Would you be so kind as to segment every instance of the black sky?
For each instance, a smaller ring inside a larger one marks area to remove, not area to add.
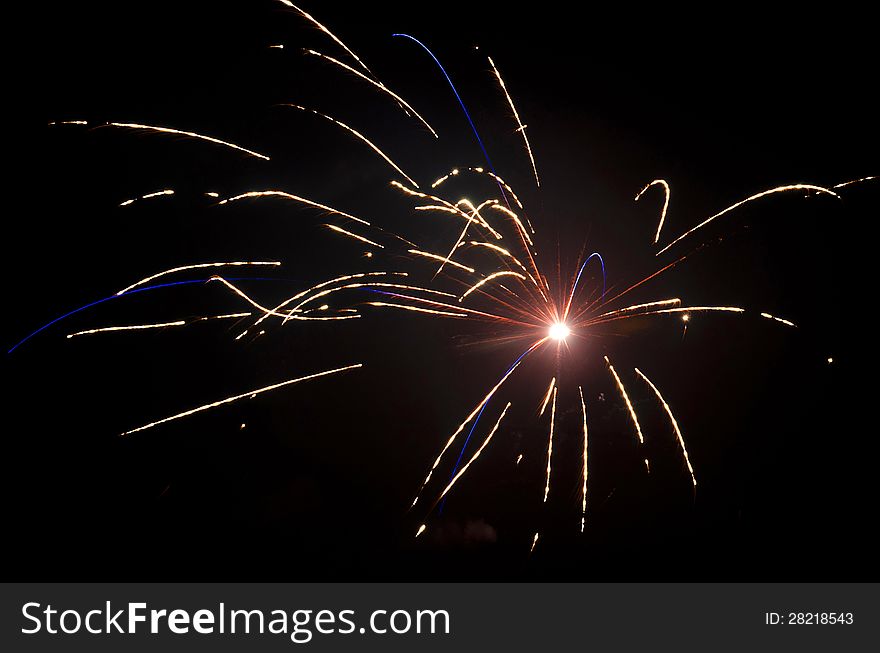
[[[535,418],[535,403],[555,370],[552,356],[532,360],[506,396],[518,409],[421,540],[411,540],[420,518],[405,510],[441,444],[523,348],[483,343],[496,329],[381,314],[351,324],[277,329],[244,344],[223,326],[67,340],[63,335],[79,329],[244,309],[217,288],[194,285],[107,303],[47,330],[4,358],[7,577],[19,579],[194,580],[877,580],[872,531],[876,510],[873,356],[873,224],[880,198],[873,182],[847,189],[841,201],[787,195],[748,206],[705,234],[707,247],[639,297],[680,296],[691,303],[727,304],[791,317],[801,328],[788,330],[757,318],[695,318],[683,340],[678,320],[643,321],[606,338],[578,340],[563,362],[554,492],[547,507],[540,506],[546,421]],[[388,190],[391,171],[357,143],[315,119],[276,105],[291,101],[327,111],[369,134],[420,181],[431,181],[453,167],[484,163],[469,126],[435,65],[414,45],[390,36],[409,32],[429,45],[451,73],[498,170],[520,193],[538,230],[543,263],[569,272],[584,249],[602,251],[612,287],[630,284],[658,267],[650,245],[660,196],[631,201],[643,184],[661,176],[673,185],[666,237],[757,191],[791,182],[828,185],[877,173],[876,67],[865,16],[837,7],[835,15],[777,13],[758,7],[614,11],[555,2],[515,10],[507,3],[302,3],[365,59],[381,79],[419,109],[441,134],[439,142],[363,84],[299,53],[306,46],[340,57],[339,48],[277,2],[41,4],[13,22],[22,32],[12,53],[8,164],[3,338],[8,347],[48,320],[157,271],[190,262],[278,258],[285,266],[247,287],[269,302],[341,270],[364,265],[360,248],[327,235],[319,215],[270,202],[216,208],[202,195],[279,187],[383,223],[411,229],[410,205]],[[365,370],[268,395],[121,440],[118,433],[159,417],[290,377],[351,362],[365,362]],[[47,125],[48,121],[73,119],[152,123],[213,135],[273,156],[268,164],[207,144],[170,137]],[[606,352],[627,375],[657,471],[645,477],[627,417],[600,360]],[[578,383],[586,387],[593,438],[588,530],[579,536]],[[695,499],[664,414],[630,372],[635,365],[650,375],[675,409],[701,482]],[[489,74],[486,53],[497,63],[525,121],[543,182],[538,194],[508,107]],[[176,196],[119,209],[120,201],[162,188],[175,188]],[[449,246],[450,231],[420,230],[425,245]],[[543,535],[533,557],[525,555],[535,529]]]

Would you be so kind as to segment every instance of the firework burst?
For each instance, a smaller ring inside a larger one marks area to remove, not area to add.
[[[503,422],[515,398],[504,397],[513,377],[524,372],[530,359],[545,355],[558,361],[555,376],[530,379],[539,418],[547,423],[542,480],[535,490],[545,504],[554,494],[554,436],[558,434],[560,393],[565,392],[558,368],[560,358],[572,351],[573,341],[605,337],[604,326],[631,320],[679,318],[686,323],[703,314],[738,319],[749,313],[720,299],[717,304],[691,304],[679,297],[658,296],[638,303],[632,295],[691,256],[680,247],[698,240],[704,227],[770,195],[787,194],[793,202],[805,195],[823,195],[836,199],[849,186],[875,179],[871,176],[826,186],[804,183],[781,185],[756,192],[711,214],[677,236],[664,238],[671,197],[670,183],[660,178],[647,183],[634,198],[644,204],[663,191],[656,228],[644,234],[659,263],[648,275],[632,280],[621,290],[607,291],[605,260],[598,251],[582,257],[570,274],[559,274],[556,284],[539,262],[550,258],[536,246],[535,222],[511,184],[498,174],[478,130],[450,76],[427,45],[410,35],[400,34],[396,47],[411,48],[413,56],[427,56],[439,69],[468,121],[486,163],[435,172],[435,181],[419,180],[369,135],[369,125],[355,125],[301,104],[282,104],[320,122],[329,123],[352,140],[351,147],[366,148],[390,177],[386,191],[410,203],[412,227],[401,232],[327,204],[325,199],[287,189],[255,188],[223,198],[215,191],[204,191],[220,211],[234,202],[290,202],[321,213],[330,234],[368,249],[364,257],[383,268],[366,270],[340,259],[338,273],[309,286],[292,288],[285,300],[268,303],[242,289],[227,273],[227,268],[281,266],[281,261],[228,261],[186,262],[135,281],[113,295],[67,314],[37,329],[9,351],[65,317],[98,303],[179,283],[182,271],[211,274],[207,279],[241,303],[243,311],[136,324],[100,326],[67,334],[67,338],[179,328],[210,320],[245,320],[234,339],[274,326],[290,328],[303,321],[319,323],[377,317],[384,311],[403,311],[418,319],[458,320],[491,325],[498,338],[519,346],[511,363],[445,440],[433,462],[426,461],[426,474],[409,507],[417,516],[416,538],[430,530],[432,514],[467,473],[479,468],[481,456],[503,435]],[[401,109],[401,119],[412,118],[435,138],[443,138],[399,90],[390,89],[326,24],[287,0],[279,0],[291,13],[318,29],[340,53],[338,58],[309,48],[296,53],[325,63],[329,74],[343,71]],[[667,414],[686,475],[696,492],[697,476],[675,413],[656,385],[639,369],[619,370],[610,357],[578,350],[606,371],[631,422],[633,443],[648,475],[652,464],[644,452],[645,436],[631,392],[642,381]],[[207,147],[223,148],[268,163],[270,156],[230,141],[174,127],[128,122],[66,120],[49,123],[52,128],[104,128],[195,139]],[[330,369],[313,371],[178,412],[146,424],[119,430],[127,436],[263,393],[362,368],[360,360]],[[512,131],[520,135],[536,189],[542,186],[525,122],[495,61],[489,56],[487,88],[500,93],[513,115]],[[582,533],[589,520],[589,464],[598,464],[589,453],[590,389],[576,384],[581,418],[582,448],[579,522]],[[485,180],[485,197],[460,196],[456,183],[466,175]],[[469,445],[485,411],[497,416],[478,448],[468,454]],[[431,246],[437,239],[424,236],[435,225],[454,227],[455,237],[441,247]],[[121,201],[120,206],[176,194],[173,189],[160,189]],[[755,316],[796,329],[791,319],[762,311]],[[532,536],[530,552],[539,544],[539,530]],[[438,483],[436,475],[441,468],[450,473]]]

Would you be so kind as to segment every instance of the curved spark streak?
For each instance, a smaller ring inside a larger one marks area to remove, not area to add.
[[[655,254],[658,256],[686,237],[718,218],[728,213],[745,204],[769,195],[779,193],[796,190],[805,190],[830,195],[839,199],[839,195],[831,190],[819,186],[807,184],[795,184],[789,185],[781,186],[758,193],[736,203],[709,217],[699,224],[685,232],[660,250]]]
[[[384,249],[384,246],[380,244],[368,239],[364,237],[353,233],[335,225],[329,224],[325,224],[325,226],[334,231],[350,237],[370,245],[373,246]]]
[[[505,83],[500,73],[494,63],[491,57],[487,58],[496,76],[500,86],[504,94],[513,113],[519,128],[517,131],[521,132],[532,167],[536,183],[536,187],[540,188],[540,182],[535,161],[526,132],[526,127],[522,122],[512,99],[508,91]]]
[[[495,424],[486,438],[479,448],[462,468],[455,475],[434,503],[434,507],[446,496],[453,486],[465,473],[469,467],[480,455],[489,443],[499,427],[508,410],[512,404],[508,402]]]
[[[117,292],[116,295],[122,295],[134,289],[158,278],[186,270],[217,267],[238,266],[280,266],[282,262],[276,261],[236,261],[232,262],[215,262],[189,265],[172,268],[147,277]]]
[[[505,189],[510,195],[519,208],[523,210],[523,205],[510,185],[503,179],[495,173],[487,171],[480,167],[466,167],[465,170],[473,173],[486,175],[491,177]],[[432,183],[432,188],[435,188],[446,182],[449,178],[458,176],[462,170],[455,168],[445,175],[439,178]]]
[[[328,115],[315,110],[298,105],[285,103],[279,106],[295,108],[302,111],[311,113],[327,120],[352,134],[367,145],[410,183],[417,188],[420,186],[410,177],[386,154],[375,144],[360,132],[346,124]]]
[[[662,405],[668,416],[671,422],[679,443],[682,449],[683,456],[691,476],[694,488],[696,488],[697,483],[695,477],[693,468],[690,461],[683,437],[677,422],[668,404],[664,399],[660,392],[654,384],[636,367],[635,372],[649,385]]]
[[[551,420],[547,456],[546,481],[543,498],[543,502],[546,503],[549,494],[551,475],[551,467],[555,421],[556,408],[557,392],[558,388],[554,388],[551,411]]]
[[[32,338],[57,323],[65,319],[95,306],[114,300],[119,299],[120,295],[114,294],[107,297],[93,301],[63,314],[49,321],[27,335],[8,350],[6,354],[10,354]],[[210,279],[196,279],[165,283],[156,285],[138,288],[127,293],[122,297],[127,297],[137,293],[150,291],[159,289],[184,285],[197,284],[203,284],[212,280]],[[232,279],[238,281],[275,281],[278,279],[253,277],[251,278],[244,278]]]
[[[250,397],[296,383],[362,367],[363,363],[358,363],[292,379],[230,397],[214,402],[165,418],[155,421],[145,425],[122,433],[123,436],[146,430],[155,426],[185,417],[245,398]]]
[[[424,126],[428,128],[435,138],[439,138],[438,134],[428,122],[407,102],[400,96],[391,90],[380,81],[367,76],[350,66],[332,57],[310,49],[305,49],[305,53],[328,61],[336,65],[366,81],[398,102],[403,107],[405,111],[411,112]]]
[[[581,532],[584,533],[587,502],[588,459],[588,435],[587,416],[585,402],[582,387],[578,386],[581,404],[583,420],[583,471],[582,475],[583,479],[582,488],[582,509]]]
[[[401,33],[394,33],[391,37],[400,37],[409,39],[419,45],[434,61],[441,71],[459,103],[469,123],[479,145],[490,168],[494,171],[494,167],[488,153],[472,119],[462,99],[447,72],[438,59],[434,54],[426,45],[416,38],[410,35]]]
[[[797,328],[796,324],[786,319],[780,318],[772,315],[768,313],[763,312],[759,314],[765,318],[779,322],[786,325],[790,327]]]
[[[634,201],[638,201],[645,192],[654,185],[660,185],[664,188],[665,197],[663,206],[661,210],[660,219],[656,231],[653,243],[656,245],[658,243],[661,231],[666,217],[670,199],[670,188],[668,183],[662,179],[656,179],[645,186],[635,197]]]
[[[359,57],[343,42],[325,26],[311,15],[288,0],[278,0],[283,4],[295,10],[308,21],[314,25],[328,36],[342,48],[365,70],[372,75],[373,73]]]
[[[279,197],[297,202],[335,214],[355,221],[368,226],[372,226],[371,223],[363,219],[337,209],[287,192],[275,190],[269,190],[265,191],[249,191],[220,201],[217,205],[223,205],[244,199],[270,197]]]
[[[508,208],[496,203],[488,207],[499,211],[510,217],[517,227],[524,240],[529,244],[527,245],[534,247],[534,244],[524,226],[517,215]]]
[[[500,271],[491,274],[478,282],[471,287],[459,298],[459,302],[461,302],[469,295],[487,283],[501,276],[512,276],[524,281],[526,277],[518,273],[510,271]]]
[[[659,306],[680,306],[681,302],[680,298],[672,298],[670,299],[660,300],[644,303],[629,306],[604,313],[597,316],[593,319],[599,319],[616,315],[628,313],[647,308],[651,308]]]
[[[621,394],[635,427],[640,445],[644,443],[644,439],[635,410],[621,380],[609,359],[606,355],[604,359],[611,373],[614,378],[619,391]]]
[[[476,247],[482,247],[490,249],[502,255],[502,256],[510,258],[516,265],[520,267],[523,271],[538,289],[541,290],[540,287],[535,279],[522,263],[512,254],[506,249],[491,243],[487,242],[473,241],[469,241],[469,245]]]
[[[249,317],[253,313],[247,312],[238,313],[199,317],[188,320],[180,320],[171,322],[134,325],[116,326],[91,329],[72,333],[65,336],[69,339],[78,336],[114,332],[135,331],[177,326],[184,326],[203,321]]]
[[[519,357],[503,376],[500,381],[496,384],[476,407],[459,426],[446,443],[435,460],[415,497],[410,507],[410,509],[416,505],[420,497],[422,492],[429,482],[433,473],[439,464],[444,454],[454,442],[457,437],[477,414],[482,412],[482,410],[497,391],[516,369],[524,358],[547,340],[546,336],[534,344],[522,354]],[[462,454],[467,444],[467,440],[462,450]]]
[[[296,301],[301,299],[310,293],[335,283],[345,282],[350,280],[376,276],[388,276],[392,275],[401,276],[408,276],[407,273],[394,273],[382,271],[375,272],[359,273],[340,276],[317,284],[300,292],[293,296],[286,299],[273,309],[273,313]],[[254,326],[258,325],[270,316],[269,314],[264,314],[255,322]],[[292,310],[288,314],[292,314]]]
[[[852,180],[834,185],[832,188],[840,188],[859,183],[865,182],[876,179],[878,178],[875,176],[869,176],[861,178]]]
[[[408,253],[418,256],[428,258],[450,264],[451,266],[459,268],[473,274],[475,273],[475,269],[459,263],[441,255],[414,249],[409,249]]]
[[[166,189],[154,192],[143,195],[137,198],[132,198],[124,201],[119,204],[120,207],[128,206],[132,204],[138,200],[142,200],[155,198],[161,196],[165,196],[174,195],[175,191],[171,189]]]
[[[220,145],[240,151],[254,157],[269,161],[270,157],[235,144],[202,134],[165,127],[148,125],[136,123],[128,123],[108,122],[104,126],[142,130],[186,136]]]
[[[737,307],[715,306],[692,306],[688,307],[684,307],[665,309],[613,316],[601,319],[596,318],[588,322],[589,325],[593,325],[605,323],[623,319],[646,316],[676,313],[709,312],[728,312],[740,314],[744,313],[745,309]]]
[[[176,326],[182,326],[188,323],[184,320],[179,320],[170,322],[137,325],[117,326],[92,329],[72,333],[65,336],[69,339],[76,336],[87,335],[109,332],[153,329]]]
[[[601,265],[603,280],[603,285],[602,298],[604,298],[606,287],[606,274],[604,260],[602,256],[597,252],[592,252],[587,258],[581,266],[574,282],[562,319],[564,322],[568,317],[577,288],[583,272],[587,265],[594,257],[598,259]]]
[[[377,307],[396,308],[409,311],[444,316],[462,318],[466,318],[468,314],[462,313],[455,313],[449,312],[406,305],[382,302],[369,302],[366,304]]]
[[[557,378],[553,377],[549,385],[545,396],[539,411],[539,417],[543,415],[553,393],[555,386]]]

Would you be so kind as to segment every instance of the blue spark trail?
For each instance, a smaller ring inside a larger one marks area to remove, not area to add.
[[[472,119],[470,114],[449,75],[439,60],[434,54],[426,45],[416,38],[410,35],[401,33],[394,33],[391,37],[403,37],[411,40],[420,46],[427,52],[437,65],[443,74],[460,105],[467,119],[489,167],[495,176],[502,196],[510,209],[507,196],[500,182],[496,171],[485,146]]]
[[[121,295],[116,294],[89,303],[66,313],[54,319],[40,327],[28,335],[8,350],[7,354],[10,354],[23,344],[41,332],[66,318],[85,310],[111,300],[126,297],[137,293],[169,287],[189,284],[206,283],[212,279],[198,279],[164,283],[131,290],[126,292]],[[229,281],[270,281],[281,280],[274,278],[263,278],[248,277],[244,278],[234,278],[226,279]]]
[[[594,257],[598,259],[601,265],[603,280],[603,287],[601,299],[604,299],[606,291],[606,273],[604,259],[598,252],[594,252],[589,255],[580,268],[571,291],[568,306],[566,309],[566,317],[579,283],[580,279],[585,268],[590,261]]]

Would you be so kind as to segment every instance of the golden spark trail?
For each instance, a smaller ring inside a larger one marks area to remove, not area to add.
[[[183,326],[203,321],[249,317],[253,313],[247,312],[226,314],[212,316],[205,316],[188,320],[183,320],[161,323],[156,323],[137,325],[116,326],[91,329],[72,333],[65,336],[69,339],[76,336],[97,334],[111,332],[132,331],[145,330],[177,326]]]
[[[582,509],[581,532],[584,533],[587,502],[588,459],[588,434],[587,417],[584,397],[582,387],[578,386],[581,402],[583,421],[583,473],[582,496]]]
[[[517,215],[509,209],[501,204],[496,203],[489,207],[493,208],[509,216],[515,224],[526,242],[533,248],[534,244],[524,226]]]
[[[345,212],[335,209],[331,207],[287,192],[275,190],[269,190],[265,191],[251,191],[234,196],[220,201],[217,205],[223,205],[244,199],[252,198],[273,197],[279,197],[297,202],[347,218],[368,226],[372,226],[370,222]]]
[[[462,477],[469,467],[480,455],[489,443],[495,433],[498,429],[507,411],[512,406],[511,402],[508,402],[492,429],[482,444],[469,460],[452,479],[434,503],[434,507],[443,499],[457,481]]]
[[[511,318],[484,312],[468,308],[458,305],[451,305],[427,298],[398,294],[394,294],[396,298],[424,303],[449,309],[452,311],[462,311],[470,315],[474,315],[519,325],[531,328],[539,327],[541,325],[522,322]]]
[[[83,126],[88,125],[88,121],[82,120],[71,120],[67,121],[52,121],[48,123],[49,126],[70,125],[78,125]]]
[[[745,204],[766,196],[773,194],[795,190],[811,190],[816,192],[830,195],[834,197],[839,198],[838,194],[826,188],[808,184],[796,184],[792,185],[781,186],[758,193],[736,203],[711,216],[696,226],[685,232],[660,250],[655,255],[659,255],[671,248],[674,245],[689,235],[718,218]]]
[[[231,266],[280,266],[282,262],[276,261],[235,261],[233,262],[217,262],[187,265],[177,267],[160,272],[143,279],[117,292],[117,296],[121,295],[160,277],[187,270]]]
[[[500,86],[503,91],[519,127],[518,131],[522,134],[526,148],[532,166],[537,188],[540,188],[540,182],[534,158],[526,132],[526,127],[522,122],[512,99],[508,91],[504,81],[500,73],[494,63],[491,57],[487,58],[496,76]]]
[[[878,178],[874,176],[869,176],[864,178],[856,179],[834,185],[832,188],[840,188],[859,183],[866,182]]]
[[[556,381],[555,377],[553,377],[548,387],[547,392],[543,400],[539,413],[539,417],[543,415],[552,395],[554,390]]]
[[[436,202],[443,206],[430,206],[414,207],[414,210],[430,210],[441,211],[458,215],[469,221],[485,227],[491,231],[497,240],[503,237],[496,231],[479,215],[479,220],[469,215],[453,204],[439,197],[420,192],[409,188],[397,181],[392,180],[390,184],[408,195]],[[469,201],[462,199],[457,204],[467,203],[471,208],[475,208]]]
[[[670,199],[670,188],[668,183],[662,179],[656,179],[645,186],[635,197],[634,201],[638,201],[645,192],[651,187],[655,185],[660,185],[663,187],[665,194],[664,204],[661,210],[660,218],[653,243],[656,245],[658,243],[660,234],[666,217]]]
[[[132,198],[124,201],[119,204],[120,207],[128,206],[132,204],[139,199],[141,200],[154,198],[159,196],[174,195],[175,191],[170,189],[166,189],[144,195],[138,198]]]
[[[435,460],[415,497],[410,509],[416,505],[420,497],[422,492],[427,485],[445,453],[465,427],[478,413],[517,368],[526,355],[545,342],[548,339],[545,337],[530,347],[526,352],[508,371],[458,427],[448,440]]]
[[[469,244],[476,247],[484,247],[492,250],[502,255],[511,259],[515,264],[521,268],[537,288],[543,293],[535,278],[531,275],[523,264],[512,254],[506,249],[491,243],[487,242],[470,241]]]
[[[405,111],[411,112],[424,126],[428,128],[435,138],[439,138],[438,134],[428,122],[408,103],[400,96],[392,91],[380,81],[367,76],[350,66],[332,57],[310,49],[305,49],[305,53],[328,61],[354,74],[388,95],[398,102],[403,107]]]
[[[684,459],[691,476],[694,488],[696,488],[697,483],[695,477],[693,468],[689,459],[688,453],[678,424],[669,406],[655,385],[636,367],[635,372],[649,385],[662,405],[670,419],[683,453]]]
[[[69,339],[76,336],[87,335],[110,332],[153,329],[176,326],[181,326],[188,323],[183,320],[169,322],[138,325],[118,326],[99,328],[81,331],[69,334],[65,337]]]
[[[442,316],[466,318],[468,314],[462,313],[455,313],[406,305],[383,302],[377,302],[368,302],[367,305],[378,307],[395,308],[410,311]]]
[[[543,498],[543,502],[546,503],[549,494],[551,475],[551,467],[553,443],[553,439],[555,424],[556,402],[558,388],[554,388],[551,411],[551,420],[548,444],[546,478],[545,488]]]
[[[619,391],[621,394],[635,427],[639,442],[639,444],[644,444],[644,439],[637,416],[629,397],[621,380],[609,359],[608,356],[604,356],[604,360],[608,366],[609,370],[614,378]]]
[[[359,363],[292,379],[237,395],[192,409],[148,424],[122,433],[123,436],[142,431],[158,425],[182,418],[200,412],[242,399],[250,397],[296,383],[362,367],[364,365]]]
[[[678,298],[670,298],[672,299],[661,300],[633,305],[598,315],[593,319],[598,319],[631,312],[642,309],[660,306],[677,306],[681,304],[681,300]]]
[[[288,0],[278,0],[283,4],[295,10],[308,21],[314,25],[328,36],[341,47],[365,70],[372,75],[373,73],[359,57],[343,42],[326,27],[311,15]]]
[[[359,139],[366,144],[400,174],[407,179],[407,181],[417,188],[420,186],[410,177],[389,157],[376,145],[366,137],[358,131],[344,123],[326,114],[295,104],[281,104],[280,106],[295,108],[302,111],[312,113],[325,119],[344,129]]]
[[[374,282],[370,283],[353,283],[323,290],[302,300],[298,304],[288,311],[287,316],[281,324],[285,323],[290,319],[305,319],[295,315],[298,312],[306,305],[333,293],[349,289],[372,288],[391,288],[399,290],[405,290],[418,291],[448,297],[454,297],[453,294],[424,287],[390,283]],[[323,318],[326,319],[337,319],[335,318]]]
[[[501,276],[512,276],[524,281],[525,277],[518,273],[510,271],[500,271],[491,274],[471,287],[459,298],[459,302],[461,302],[469,295],[487,283]]]
[[[272,313],[277,315],[277,311],[311,293],[334,283],[338,283],[367,277],[396,275],[399,276],[408,276],[407,273],[391,273],[382,271],[380,272],[372,272],[351,274],[338,277],[322,282],[304,290],[291,297],[286,299],[274,308]],[[254,324],[255,327],[272,315],[266,313],[259,318]],[[289,313],[284,316],[287,317]]]
[[[450,259],[437,254],[414,249],[410,249],[407,253],[428,258],[435,260],[444,262],[473,274],[475,273],[475,269],[464,265]]]
[[[435,277],[441,273],[446,262],[451,262],[451,257],[463,242],[471,222],[467,222],[461,232],[457,240],[448,253],[444,262],[440,266],[435,274]],[[496,200],[487,200],[475,207],[467,200],[462,199],[458,204],[466,204],[472,207],[471,215],[475,215],[489,228],[488,222],[483,218],[480,212],[481,209],[495,201]]]
[[[260,153],[245,148],[230,142],[224,141],[213,137],[191,132],[165,127],[147,125],[135,123],[126,123],[108,122],[105,126],[151,131],[186,136],[220,145],[241,151],[251,156],[269,161],[269,157]]]
[[[592,320],[586,323],[589,325],[595,325],[629,318],[656,315],[676,313],[683,313],[688,314],[696,312],[728,312],[740,314],[744,313],[745,309],[737,307],[715,306],[693,306],[691,307],[685,307],[664,309],[614,316],[606,318]]]
[[[530,555],[534,550],[535,548],[539,538],[539,534],[537,531],[534,535],[530,550]]]
[[[380,248],[384,248],[384,246],[371,240],[348,231],[340,227],[330,224],[325,224],[325,226],[334,231],[345,235],[370,245]]]
[[[768,313],[763,312],[759,314],[765,318],[779,322],[786,325],[790,327],[797,328],[797,325],[790,321],[785,319],[774,316]]]

